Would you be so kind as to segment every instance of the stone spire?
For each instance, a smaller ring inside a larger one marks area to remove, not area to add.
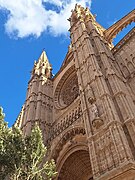
[[[37,75],[44,75],[48,78],[51,78],[52,74],[52,68],[51,64],[50,64],[45,51],[43,49],[43,51],[40,56],[37,62],[35,61],[33,70],[32,71],[32,76],[36,74]]]
[[[27,94],[26,96],[26,100],[23,106],[23,108],[17,120],[16,124],[23,129],[24,134],[29,134],[32,128],[36,121],[38,123],[43,133],[44,142],[46,143],[48,136],[49,126],[52,121],[53,117],[52,118],[53,100],[53,82],[51,78],[52,76],[52,67],[48,60],[46,53],[43,51],[40,56],[37,62],[34,63],[34,66],[32,71],[30,80],[28,84]]]

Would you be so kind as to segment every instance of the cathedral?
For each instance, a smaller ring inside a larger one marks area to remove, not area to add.
[[[52,67],[44,50],[35,63],[31,73],[31,77],[28,86],[26,100],[16,121],[15,125],[22,128],[24,134],[28,134],[36,121],[39,125],[43,134],[44,142],[48,149],[48,153],[47,158],[55,160],[58,174],[55,180],[135,180],[135,28],[132,29],[117,45],[113,46],[112,41],[120,31],[135,20],[135,10],[130,12],[114,24],[107,29],[103,28],[96,20],[94,15],[92,15],[88,8],[84,8],[77,4],[71,13],[71,17],[68,19],[70,22],[70,32],[71,42],[68,51],[60,69],[55,76],[52,76]]]

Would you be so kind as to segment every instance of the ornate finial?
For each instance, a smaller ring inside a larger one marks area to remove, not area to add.
[[[68,47],[69,52],[72,48],[72,44],[71,43]]]
[[[92,15],[94,16],[95,19],[97,16],[97,14]]]
[[[69,18],[70,23],[71,21],[71,26],[75,23],[80,19],[82,22],[82,20],[85,21],[87,19],[92,19],[90,20],[95,21],[95,18],[93,14],[92,16],[92,14],[89,10],[89,8],[85,7],[87,8],[85,8],[80,5],[76,4],[75,7],[75,9],[71,11],[72,13],[71,18]]]
[[[78,4],[76,2],[75,7],[75,11],[77,8]]]
[[[35,67],[37,63],[35,59],[34,64]]]
[[[3,109],[4,108],[0,107],[0,120],[3,120],[5,116],[4,112],[3,114]]]
[[[85,16],[88,18],[93,20],[94,22],[95,20],[95,15],[93,15],[90,11],[88,7],[86,7],[85,12]]]

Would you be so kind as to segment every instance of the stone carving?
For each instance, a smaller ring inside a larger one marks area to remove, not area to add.
[[[90,104],[94,103],[95,99],[94,97],[90,97],[89,96],[88,101]]]
[[[92,121],[92,123],[93,127],[97,129],[99,129],[104,123],[102,119],[98,117],[96,118]]]
[[[92,119],[98,118],[99,117],[98,108],[97,110],[97,106],[94,102],[91,106]]]
[[[99,117],[99,112],[97,106],[94,102],[95,101],[91,96],[88,100],[91,104],[91,108],[90,109],[91,113],[89,114],[91,114],[92,124],[94,128],[99,129],[101,125],[102,126],[104,124],[103,120]]]
[[[67,79],[62,88],[61,93],[61,99],[65,105],[70,105],[77,97],[79,93],[78,80],[76,75],[74,75],[74,76],[68,79]]]
[[[79,103],[79,106],[74,109],[70,112],[62,119],[56,124],[53,125],[51,133],[51,140],[55,138],[55,137],[61,133],[66,129],[72,124],[76,121],[82,116],[82,113],[81,108]]]
[[[4,108],[0,107],[0,120],[3,120],[5,115],[3,112],[3,109]]]

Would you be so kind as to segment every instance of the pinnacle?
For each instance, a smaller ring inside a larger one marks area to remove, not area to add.
[[[45,50],[43,50],[40,56],[39,61],[44,62],[48,62],[48,60]]]
[[[46,65],[44,66],[48,65],[46,66],[50,65],[51,67],[51,65],[46,54],[45,50],[43,50],[37,62],[36,63],[36,64],[38,67]]]
[[[72,14],[70,19],[69,17],[69,21],[72,22],[71,24],[72,27],[72,23],[74,24],[77,20],[78,19],[79,21],[80,18],[85,20],[86,19],[90,19],[94,21],[95,21],[95,17],[94,16],[90,11],[88,7],[85,8],[78,4],[76,4],[74,10],[72,10]]]
[[[4,108],[0,107],[0,120],[3,120],[5,115],[3,112],[3,109]]]
[[[35,74],[39,74],[37,75],[43,74],[47,76],[47,77],[51,77],[51,74],[52,68],[51,64],[50,64],[45,51],[43,50],[37,62],[34,63],[34,67],[32,71],[32,75]]]

